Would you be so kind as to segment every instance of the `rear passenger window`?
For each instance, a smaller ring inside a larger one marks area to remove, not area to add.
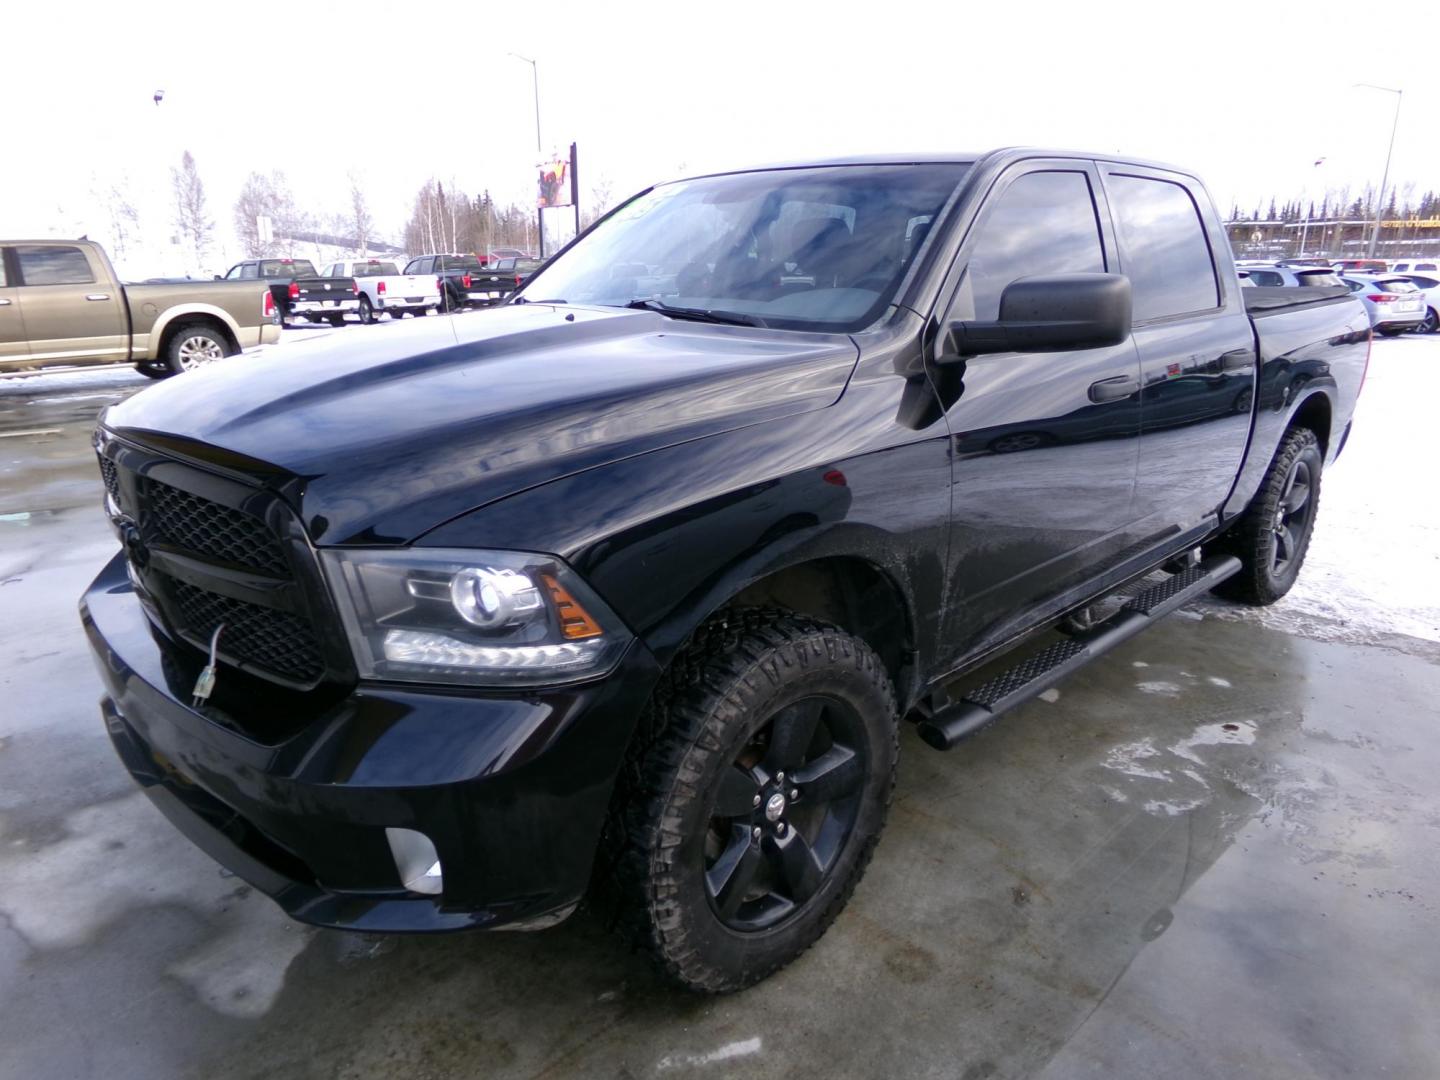
[[[46,285],[87,284],[95,282],[85,255],[81,249],[73,247],[29,246],[19,246],[14,249],[18,256],[21,280],[26,285]]]
[[[1077,272],[1102,272],[1106,269],[1092,192],[1086,173],[1075,171],[1027,172],[1012,183],[989,208],[969,257],[965,279],[973,304],[973,319],[994,321],[998,316],[1000,298],[1004,288],[1019,277]]]
[[[1133,290],[1133,317],[1136,322],[1210,309],[1219,306],[1218,282],[1200,214],[1190,193],[1181,184],[1157,179],[1113,174],[1107,178],[1122,250],[1122,271],[1131,279]]]

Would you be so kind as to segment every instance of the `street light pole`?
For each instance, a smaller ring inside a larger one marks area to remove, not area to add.
[[[540,112],[538,89],[538,64],[536,60],[510,51],[508,55],[529,64],[532,68],[532,80],[535,114],[537,154],[543,154],[541,133]],[[537,208],[537,225],[539,252],[539,257],[544,258],[543,209]]]
[[[542,147],[539,102],[538,91],[538,65],[536,60],[510,51],[508,55],[531,65],[536,127],[537,153],[543,153]]]
[[[1403,90],[1364,83],[1356,83],[1352,87],[1368,88],[1395,94],[1397,98],[1391,134],[1380,189],[1377,195],[1375,210],[1375,219],[1366,258],[1374,258],[1378,244],[1378,236],[1380,229],[1380,215],[1383,211],[1385,189],[1388,183],[1388,177],[1403,96]]]

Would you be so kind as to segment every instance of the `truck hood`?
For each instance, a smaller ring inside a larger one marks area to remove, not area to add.
[[[110,409],[103,422],[119,435],[164,446],[173,453],[234,470],[237,454],[256,466],[247,470],[288,493],[317,543],[404,543],[464,512],[546,481],[681,442],[826,406],[839,398],[859,354],[851,338],[674,321],[652,312],[531,304],[498,308],[465,316],[380,324],[363,333],[351,329],[229,361],[161,383]]]

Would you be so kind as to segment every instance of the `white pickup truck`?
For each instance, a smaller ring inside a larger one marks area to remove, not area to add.
[[[374,259],[337,261],[326,268],[321,276],[356,279],[360,292],[359,316],[362,323],[371,323],[383,312],[398,320],[407,312],[418,317],[437,310],[441,307],[440,283],[434,275],[403,275],[393,261]]]

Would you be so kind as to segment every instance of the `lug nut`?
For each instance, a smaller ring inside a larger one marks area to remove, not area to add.
[[[759,826],[755,826],[752,830],[752,840],[758,841],[761,839],[762,831]]]
[[[786,835],[787,828],[786,824],[783,820],[776,823],[776,831],[777,835],[782,836]]]
[[[757,793],[752,800],[752,806],[758,808],[761,804],[761,796]]]
[[[793,801],[797,799],[799,794],[798,789],[793,788],[789,791],[788,798],[789,800]]]
[[[785,775],[783,771],[777,774],[776,779],[776,783],[783,785],[785,779]]]

